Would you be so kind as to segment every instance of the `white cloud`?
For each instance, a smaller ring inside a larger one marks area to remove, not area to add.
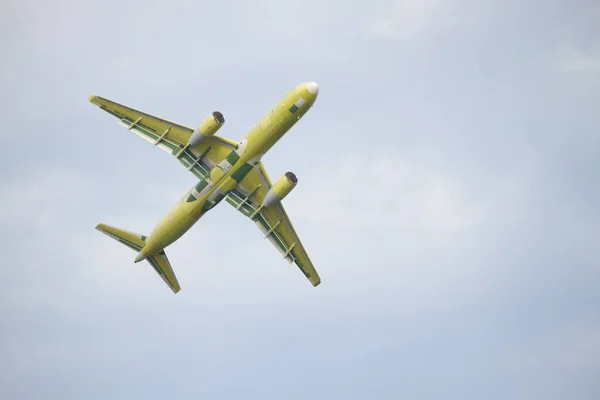
[[[368,25],[368,32],[380,37],[397,40],[404,40],[418,36],[430,30],[439,29],[460,30],[464,29],[471,30],[481,29],[493,15],[492,6],[483,2],[467,0],[393,0],[376,18],[370,18]]]
[[[398,228],[440,231],[455,231],[467,228],[478,221],[480,211],[468,202],[463,183],[443,172],[420,163],[416,159],[382,155],[368,161],[357,162],[363,158],[349,154],[331,165],[321,165],[316,168],[320,173],[308,178],[315,181],[310,192],[303,191],[292,196],[288,201],[296,215],[345,226],[372,228]],[[300,206],[310,204],[310,207]]]
[[[571,321],[548,331],[545,335],[539,337],[533,345],[507,355],[506,362],[507,367],[524,375],[531,377],[530,390],[538,392],[542,391],[550,393],[556,390],[555,383],[550,383],[552,376],[557,376],[559,380],[569,381],[572,371],[580,370],[587,371],[597,370],[600,366],[600,326],[597,321],[590,319],[585,321]],[[560,398],[554,394],[551,398]]]
[[[431,21],[433,13],[439,8],[443,6],[444,0],[396,0],[390,8],[388,8],[388,13],[385,17],[376,19],[371,24],[371,29],[373,33],[379,36],[398,39],[404,39],[410,37],[419,33],[426,28]]]
[[[571,44],[562,44],[558,49],[560,67],[564,70],[578,72],[589,72],[600,73],[600,47],[594,50],[584,51],[577,47]]]
[[[600,18],[600,6],[591,4],[582,12],[577,13],[566,25],[560,32],[563,39],[558,45],[556,51],[559,67],[564,70],[574,72],[585,72],[600,73],[600,48],[597,38],[600,33],[598,22]]]
[[[61,205],[82,200],[86,197],[87,183],[83,176],[72,169],[65,169],[58,167],[49,167],[37,170],[32,176],[22,177],[18,180],[4,182],[1,200],[3,206],[0,210],[0,220],[3,224],[16,223],[20,224],[26,223],[36,229],[45,229],[59,218],[60,211],[66,211]]]
[[[531,74],[512,74],[507,99],[488,89],[498,83],[494,72],[530,64],[529,51],[505,58],[496,46],[480,46],[480,39],[521,50],[523,36],[562,24],[571,12],[516,4],[498,3],[499,18],[489,18],[484,29],[415,48],[418,60],[409,67],[399,57],[393,41],[356,40],[367,19],[371,33],[398,39],[462,28],[467,0],[406,2],[317,3],[312,1],[290,5],[264,1],[260,7],[228,2],[214,6],[191,1],[187,9],[132,5],[111,14],[117,3],[72,9],[66,3],[32,13],[24,6],[8,37],[26,31],[27,45],[8,47],[8,84],[3,109],[9,149],[29,137],[29,157],[21,151],[6,152],[0,219],[4,225],[5,267],[0,300],[4,362],[0,382],[1,398],[65,398],[64,388],[78,398],[101,386],[98,396],[182,394],[209,397],[270,397],[257,393],[259,376],[278,376],[278,391],[309,398],[322,394],[367,397],[375,384],[384,397],[461,398],[490,392],[503,399],[529,385],[554,392],[592,382],[597,369],[598,329],[590,324],[555,337],[553,333],[576,317],[592,321],[598,296],[589,283],[594,275],[580,273],[596,259],[591,232],[576,220],[564,225],[555,211],[575,208],[591,227],[597,219],[593,206],[595,193],[577,179],[594,168],[572,173],[565,166],[582,159],[564,148],[565,126],[548,122],[548,104],[556,105],[560,118],[593,127],[586,114],[578,113],[567,95],[549,98],[529,85]],[[255,226],[225,203],[211,212],[167,251],[184,290],[174,296],[147,263],[133,264],[134,252],[92,229],[100,221],[146,234],[193,182],[193,177],[167,155],[146,145],[86,103],[86,94],[98,92],[135,107],[190,125],[214,106],[231,115],[224,136],[240,137],[262,112],[262,104],[307,73],[323,84],[320,110],[273,151],[266,165],[274,179],[284,167],[299,168],[301,183],[284,203],[324,282],[315,290],[294,266],[288,266]],[[501,357],[525,352],[535,365],[520,369]],[[545,35],[526,50],[543,51],[556,44]],[[557,76],[540,69],[539,83],[554,89]],[[498,63],[489,72],[472,62],[473,48],[478,60]],[[157,384],[152,365],[172,365]],[[506,35],[507,21],[517,14],[524,21]],[[467,388],[449,369],[474,377]],[[522,171],[524,158],[539,166],[539,171]],[[564,192],[585,193],[586,200],[577,203]],[[518,95],[530,105],[525,112],[512,100]],[[581,246],[570,235],[571,224],[581,233]],[[546,277],[559,268],[566,271],[557,281]],[[47,22],[63,14],[59,30]],[[399,371],[407,377],[401,383],[388,371]],[[422,157],[427,150],[447,157]],[[419,134],[439,126],[439,134]],[[365,124],[360,112],[378,124]],[[320,376],[308,390],[304,382]],[[67,168],[47,167],[59,161]],[[99,386],[97,376],[110,383]],[[531,374],[542,376],[531,384]]]

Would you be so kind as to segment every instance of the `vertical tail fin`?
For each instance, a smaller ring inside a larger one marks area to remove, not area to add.
[[[145,245],[146,236],[142,235],[103,224],[97,224],[96,229],[139,253]],[[180,292],[180,286],[164,250],[146,259],[163,280],[171,289],[175,293]]]

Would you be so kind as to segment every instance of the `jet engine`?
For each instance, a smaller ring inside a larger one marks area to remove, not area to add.
[[[214,112],[205,118],[201,123],[193,132],[189,139],[189,146],[195,146],[203,142],[213,136],[221,127],[225,121],[223,114],[218,111],[214,111]]]
[[[277,181],[270,189],[265,196],[263,203],[263,207],[269,207],[278,203],[291,192],[291,191],[297,184],[298,180],[294,173],[290,172],[286,172],[283,176],[280,177]]]

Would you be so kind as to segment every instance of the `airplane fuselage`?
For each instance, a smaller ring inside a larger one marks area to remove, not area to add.
[[[151,234],[146,239],[146,243],[135,259],[135,263],[158,253],[181,237],[186,232],[206,213],[227,196],[258,163],[262,157],[313,105],[318,93],[318,86],[313,83],[303,83],[294,88],[275,105],[243,138],[227,157],[218,164],[202,179],[184,195],[158,224]]]

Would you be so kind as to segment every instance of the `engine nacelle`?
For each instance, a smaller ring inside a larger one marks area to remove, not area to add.
[[[203,142],[213,136],[221,127],[224,124],[225,120],[223,116],[219,111],[215,111],[210,115],[205,118],[201,123],[193,132],[189,139],[189,146],[195,146]]]
[[[278,203],[291,192],[291,191],[297,184],[298,180],[294,173],[290,172],[286,172],[283,176],[280,177],[277,181],[270,189],[265,196],[263,203],[263,207],[269,207]]]

